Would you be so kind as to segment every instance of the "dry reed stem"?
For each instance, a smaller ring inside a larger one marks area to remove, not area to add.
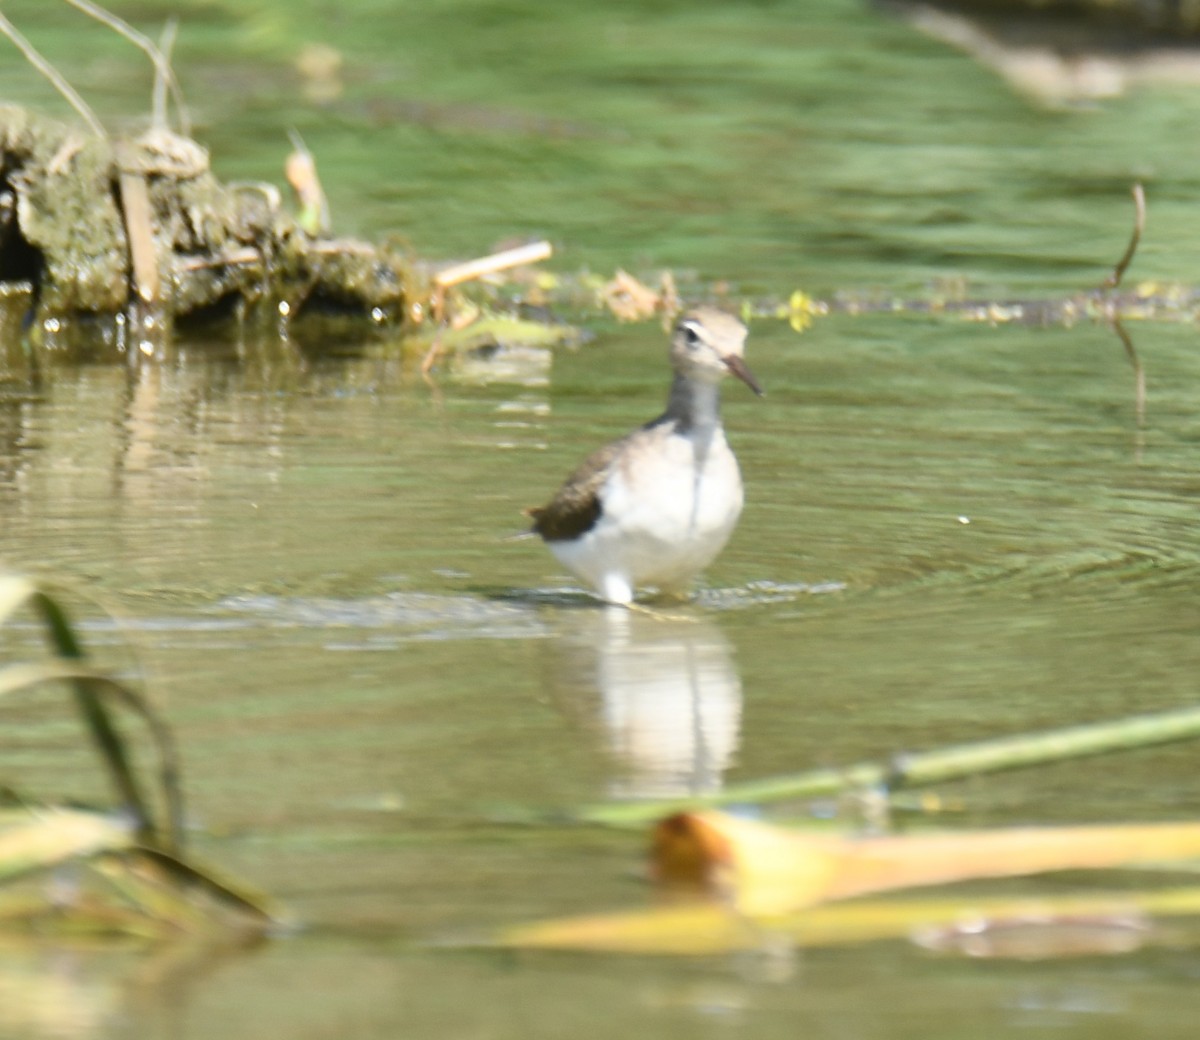
[[[144,175],[132,170],[122,169],[119,175],[119,188],[128,241],[135,286],[138,295],[147,305],[156,306],[161,300],[161,285],[153,234],[152,214],[148,187]]]
[[[434,276],[434,281],[437,286],[443,289],[490,274],[546,259],[552,255],[553,249],[548,241],[542,240],[533,243],[503,251],[457,265],[443,270]]]

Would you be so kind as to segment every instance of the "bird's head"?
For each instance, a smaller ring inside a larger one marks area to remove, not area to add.
[[[764,391],[745,363],[744,358],[745,342],[748,330],[740,320],[717,308],[702,306],[687,311],[678,319],[672,335],[670,353],[673,367],[680,375],[715,383],[726,375],[732,374],[745,383],[760,397]]]

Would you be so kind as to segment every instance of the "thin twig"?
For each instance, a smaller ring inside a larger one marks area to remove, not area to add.
[[[212,268],[228,266],[243,266],[263,263],[263,257],[259,250],[251,246],[245,246],[231,253],[214,255],[193,256],[185,259],[178,257],[173,265],[176,272],[193,272]]]
[[[120,18],[105,10],[90,0],[65,0],[72,6],[103,24],[143,51],[150,59],[156,70],[156,84],[159,77],[167,84],[175,101],[178,112],[181,132],[186,136],[190,134],[190,122],[180,88],[165,54],[153,41]],[[155,127],[166,127],[164,104],[163,121],[158,120],[159,112],[155,111]],[[174,29],[170,33],[169,44],[173,45]],[[164,40],[168,39],[165,31]]]
[[[1134,224],[1128,246],[1110,274],[1101,285],[1101,310],[1108,324],[1121,341],[1135,373],[1135,418],[1138,428],[1144,427],[1146,395],[1145,371],[1135,347],[1121,320],[1117,301],[1109,295],[1120,283],[1138,248],[1145,226],[1146,208],[1144,188],[1140,183],[1134,183],[1131,190],[1135,206]]]
[[[553,249],[549,242],[542,240],[456,265],[441,271],[434,276],[434,283],[443,289],[493,273],[546,259],[552,255]]]
[[[178,18],[172,17],[167,20],[159,40],[158,51],[164,61],[155,63],[155,78],[152,99],[152,119],[154,127],[164,127],[168,126],[167,109],[167,96],[169,85],[168,75],[164,75],[164,67],[169,73],[171,53],[176,40],[178,28]],[[181,110],[181,122],[185,118]]]
[[[1119,317],[1114,314],[1109,318],[1109,325],[1121,340],[1134,371],[1135,377],[1135,412],[1137,427],[1143,427],[1145,420],[1146,386],[1144,369],[1131,338],[1125,329]]]
[[[1132,261],[1139,245],[1144,228],[1146,211],[1144,189],[1141,183],[1135,183],[1131,189],[1135,205],[1135,221],[1130,240],[1125,252],[1112,271],[1102,284],[1102,289],[1109,290],[1118,287],[1128,266]]]
[[[50,82],[84,120],[97,137],[106,139],[107,135],[102,124],[91,109],[79,94],[53,66],[50,62],[41,55],[4,15],[0,12],[0,30],[21,52],[28,62]]]

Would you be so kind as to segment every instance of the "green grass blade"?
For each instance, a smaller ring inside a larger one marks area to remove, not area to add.
[[[170,730],[140,694],[116,680],[78,664],[69,662],[46,662],[38,664],[12,665],[0,670],[0,698],[47,683],[68,682],[76,689],[85,688],[90,698],[103,710],[102,701],[109,699],[116,701],[143,720],[151,736],[159,757],[159,784],[166,813],[167,825],[162,836],[152,835],[151,841],[160,836],[163,849],[173,851],[179,848],[182,828],[183,804],[178,756]],[[139,839],[146,841],[143,822],[148,816],[144,810],[142,817],[137,817]],[[118,793],[124,795],[124,788],[117,782]]]
[[[733,784],[713,794],[671,800],[597,804],[583,807],[569,816],[576,821],[618,826],[638,825],[682,810],[745,803],[749,804],[827,796],[848,791],[877,788],[891,790],[949,782],[969,777],[1200,738],[1200,708],[1191,707],[1169,712],[1133,716],[898,755],[876,761],[861,762],[842,768],[825,768]]]

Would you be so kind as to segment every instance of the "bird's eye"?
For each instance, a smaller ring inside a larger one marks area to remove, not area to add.
[[[688,348],[693,349],[699,346],[701,342],[701,338],[695,327],[690,324],[686,323],[681,326],[684,341]]]

